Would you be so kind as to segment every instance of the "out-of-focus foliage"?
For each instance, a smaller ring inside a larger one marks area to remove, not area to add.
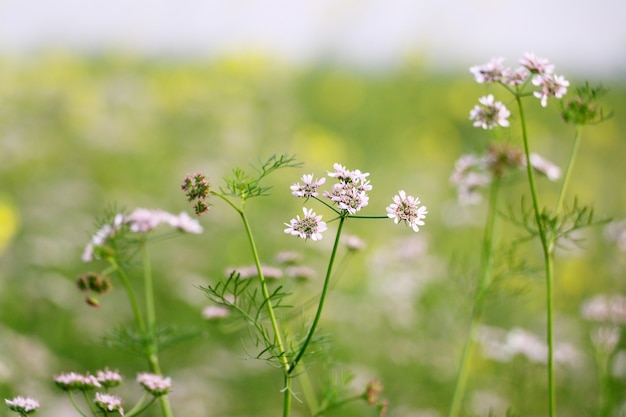
[[[262,255],[272,266],[277,252],[297,249],[318,272],[318,280],[292,286],[298,301],[318,292],[330,242],[301,242],[283,233],[284,223],[301,211],[288,189],[304,173],[325,174],[335,162],[369,173],[373,188],[366,214],[382,214],[399,188],[419,197],[429,210],[427,224],[418,235],[389,221],[351,222],[346,233],[358,235],[368,244],[365,251],[347,256],[336,288],[330,295],[322,326],[333,339],[329,349],[333,364],[313,363],[313,375],[321,376],[326,365],[355,372],[354,392],[364,389],[367,378],[381,378],[394,416],[442,415],[448,408],[470,306],[484,207],[459,208],[448,180],[455,160],[463,153],[481,151],[491,136],[468,122],[469,111],[484,91],[463,68],[455,73],[434,73],[417,61],[388,72],[361,72],[330,67],[296,68],[256,55],[209,61],[151,59],[119,54],[88,57],[53,52],[36,57],[5,57],[0,60],[0,395],[39,395],[43,416],[71,416],[66,400],[55,390],[50,376],[63,371],[94,371],[105,367],[118,368],[131,382],[144,363],[99,343],[103,335],[131,318],[121,290],[102,297],[100,310],[87,307],[73,280],[87,268],[80,261],[81,251],[95,229],[94,220],[108,208],[159,208],[173,212],[189,210],[179,187],[186,172],[203,171],[217,187],[232,168],[276,154],[295,154],[305,166],[268,178],[273,196],[252,200],[247,209]],[[246,331],[203,321],[200,310],[209,303],[197,286],[218,282],[228,267],[247,265],[252,259],[236,214],[217,201],[202,221],[206,233],[158,243],[151,250],[158,295],[158,320],[182,329],[200,329],[203,335],[163,351],[163,369],[174,379],[173,404],[179,416],[276,415],[280,410],[279,375],[264,363],[241,360],[249,349]],[[624,254],[603,239],[602,227],[586,230],[582,247],[562,251],[557,259],[556,304],[556,338],[577,348],[576,362],[558,367],[558,407],[565,414],[594,409],[588,392],[597,392],[587,326],[578,312],[582,301],[595,294],[624,292]],[[594,206],[597,218],[626,218],[625,167],[626,87],[622,80],[587,80],[592,84],[601,81],[610,92],[603,101],[615,116],[601,125],[586,128],[571,187],[580,202]],[[503,364],[478,355],[474,361],[467,408],[480,416],[489,414],[489,404],[502,416],[508,404],[524,415],[538,415],[544,411],[545,381],[543,367],[518,356]],[[519,255],[528,265],[526,272],[502,282],[502,293],[488,306],[485,323],[507,329],[521,326],[543,337],[543,285],[535,263],[536,247],[522,244]],[[542,109],[538,102],[529,107],[531,145],[540,153],[561,165],[569,158],[573,129],[560,120],[556,103]],[[507,190],[515,207],[527,191],[521,178]],[[626,390],[624,365],[611,381],[616,398]],[[374,411],[355,405],[327,415],[375,415]],[[514,116],[511,130],[499,130],[500,139],[520,144]],[[539,185],[546,202],[555,197],[555,186],[544,181]],[[501,238],[510,241],[520,232],[512,227],[500,230]],[[294,415],[308,415],[302,406]]]

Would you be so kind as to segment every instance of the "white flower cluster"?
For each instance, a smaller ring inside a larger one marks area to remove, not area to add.
[[[523,168],[527,164],[525,156],[519,151],[519,159],[515,157],[514,149],[505,149],[495,150],[491,148],[484,155],[468,154],[462,155],[456,162],[449,180],[450,184],[457,188],[457,196],[461,205],[474,205],[480,203],[482,198],[478,190],[492,183],[495,175],[502,175],[505,168]],[[532,168],[554,182],[561,177],[561,169],[549,160],[535,153],[530,153],[530,160]]]
[[[518,88],[530,82],[539,89],[533,92],[533,96],[540,99],[542,107],[546,107],[548,98],[553,97],[561,99],[566,92],[569,82],[562,76],[554,74],[554,65],[550,64],[547,59],[538,57],[531,53],[526,53],[519,61],[520,66],[514,69],[503,66],[503,58],[493,58],[485,64],[470,67],[470,71],[478,83],[499,83],[511,88]],[[499,125],[505,127],[509,125],[508,118],[511,114],[500,101],[495,101],[493,94],[479,98],[480,105],[475,106],[470,113],[470,120],[474,120],[474,126],[486,129],[491,129]]]
[[[501,362],[507,362],[517,355],[521,355],[531,362],[542,364],[546,364],[548,357],[548,348],[545,342],[541,340],[534,334],[526,330],[519,328],[514,328],[508,331],[495,327],[482,325],[479,329],[477,336],[477,341],[481,345],[484,355],[489,358]],[[554,349],[554,359],[556,363],[567,364],[576,364],[579,358],[580,354],[571,344],[565,343],[556,343]]]
[[[178,216],[161,210],[151,210],[143,208],[138,208],[128,215],[120,213],[115,215],[112,224],[105,224],[93,235],[91,240],[86,246],[82,256],[83,262],[89,262],[97,258],[94,248],[104,246],[108,239],[114,236],[126,224],[131,232],[140,233],[147,233],[161,224],[166,224],[183,232],[197,234],[202,233],[203,229],[197,220],[191,218],[187,213],[181,212]]]
[[[349,216],[354,215],[369,204],[369,197],[367,192],[371,190],[372,186],[367,178],[370,173],[364,173],[359,170],[350,170],[336,162],[333,166],[334,171],[328,173],[328,176],[337,180],[330,191],[323,192],[323,196],[331,200],[334,205],[338,208],[337,212],[342,216]],[[403,222],[417,232],[424,224],[423,220],[428,212],[425,206],[421,206],[419,198],[406,195],[405,191],[399,191],[399,194],[393,197],[393,203],[387,207],[387,216],[396,223]],[[303,208],[304,217],[292,218],[283,232],[306,239],[318,240],[322,239],[322,234],[327,228],[326,222],[322,221],[322,216],[317,214],[311,209]],[[304,198],[318,198],[318,188],[325,183],[325,178],[315,180],[312,174],[302,175],[301,182],[290,186],[293,196]]]
[[[10,400],[5,398],[5,403],[9,408],[11,410],[19,413],[23,415],[34,413],[40,406],[39,402],[35,399],[31,397],[23,397],[19,396]]]
[[[164,377],[160,375],[149,373],[139,373],[137,377],[137,382],[148,392],[154,396],[160,396],[166,394],[171,388],[171,377]]]
[[[120,397],[110,394],[98,392],[95,395],[94,402],[100,409],[106,412],[117,412],[121,415],[124,416],[124,411],[122,407],[122,401]]]

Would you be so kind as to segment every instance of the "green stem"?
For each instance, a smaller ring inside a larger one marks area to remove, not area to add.
[[[270,298],[270,294],[268,288],[263,272],[258,252],[249,223],[247,217],[243,211],[239,209],[239,213],[243,222],[253,256],[255,265],[257,270],[262,293],[274,335],[275,342],[278,347],[280,359],[284,369],[288,374],[290,366],[285,354],[286,353],[278,323]]]
[[[210,192],[214,195],[220,198],[233,208],[241,217],[251,249],[256,269],[258,273],[259,281],[264,301],[274,336],[274,342],[278,348],[279,357],[285,374],[285,385],[283,389],[284,396],[283,407],[283,417],[289,417],[291,408],[291,380],[289,376],[290,370],[290,365],[286,355],[284,344],[272,303],[271,303],[269,290],[263,273],[259,255],[248,219],[243,208],[246,199],[242,197],[242,208],[237,207],[230,199],[220,193],[214,192]]]
[[[547,337],[548,350],[547,367],[548,391],[548,417],[555,417],[556,413],[556,402],[554,372],[554,342],[553,327],[554,315],[553,307],[554,303],[553,296],[553,276],[554,272],[553,259],[551,255],[553,245],[548,240],[547,232],[543,223],[534,179],[533,168],[531,164],[527,131],[524,113],[520,95],[516,95],[515,97],[519,110],[527,172],[535,218],[543,251],[544,259],[546,286],[546,303]],[[554,236],[549,239],[553,240]]]
[[[299,369],[297,375],[298,380],[307,405],[309,409],[310,415],[317,415],[316,411],[320,409],[309,375],[304,366],[302,362],[298,365]],[[304,372],[300,372],[301,369],[304,369]]]
[[[128,276],[124,270],[119,266],[114,258],[108,258],[108,261],[113,265],[121,280],[124,287],[130,303],[136,322],[138,329],[144,338],[146,334],[146,328],[140,308],[136,297],[133,289],[130,283]]]
[[[70,401],[75,409],[80,415],[84,417],[88,417],[88,415],[82,411],[80,407],[77,403],[72,392],[73,391],[68,391],[68,394]]]
[[[490,189],[489,205],[486,222],[481,257],[480,276],[475,297],[469,329],[466,339],[456,380],[454,392],[448,417],[457,417],[460,412],[470,372],[470,365],[476,345],[476,339],[478,328],[482,320],[482,314],[487,293],[490,287],[492,280],[492,271],[493,245],[498,194],[500,183],[500,178],[496,177],[492,183]]]
[[[316,330],[320,320],[326,296],[328,289],[333,266],[339,244],[342,228],[347,217],[343,216],[340,219],[332,251],[330,257],[324,282],[322,291],[315,316],[312,324],[303,343],[296,356],[292,362],[288,373],[292,373],[303,356]]]
[[[555,216],[558,216],[563,207],[566,193],[569,183],[573,169],[575,158],[578,152],[580,146],[581,138],[580,126],[576,124],[574,140],[574,144],[569,158],[568,165],[563,181],[562,186],[557,205]]]
[[[283,417],[289,417],[291,409],[291,404],[292,398],[291,387],[292,381],[289,374],[286,372],[284,376],[284,380],[283,397]]]
[[[146,319],[147,327],[144,335],[146,340],[145,349],[150,370],[155,374],[162,375],[158,357],[158,344],[156,338],[156,320],[153,279],[151,271],[151,264],[147,247],[145,241],[141,241],[141,245],[144,277],[144,285],[146,313]],[[172,417],[173,414],[167,393],[159,397],[159,402],[161,407],[162,413],[164,417]]]

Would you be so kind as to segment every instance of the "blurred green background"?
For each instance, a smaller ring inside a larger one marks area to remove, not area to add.
[[[213,60],[169,60],[122,54],[80,55],[52,51],[30,56],[0,58],[0,396],[35,395],[42,403],[41,416],[74,416],[66,398],[54,387],[51,377],[63,371],[94,372],[107,366],[121,371],[130,382],[144,368],[143,360],[101,345],[102,334],[132,318],[121,288],[102,297],[100,309],[89,308],[74,284],[76,276],[94,267],[80,262],[81,252],[95,230],[94,221],[113,205],[130,210],[139,207],[163,209],[174,213],[190,210],[179,187],[185,174],[201,170],[216,187],[234,167],[249,168],[249,163],[277,154],[295,154],[304,168],[285,170],[268,178],[273,196],[249,202],[248,212],[266,264],[275,265],[274,255],[285,250],[301,251],[318,278],[294,287],[297,302],[319,291],[332,239],[308,243],[283,234],[283,223],[301,212],[299,201],[292,198],[288,187],[309,172],[323,177],[335,162],[369,173],[373,187],[365,214],[382,214],[399,188],[419,197],[429,210],[426,226],[418,234],[385,220],[348,222],[346,233],[360,237],[368,248],[347,258],[323,316],[322,328],[333,338],[329,350],[334,374],[350,371],[356,375],[351,389],[358,393],[373,376],[383,381],[392,416],[439,417],[447,412],[471,306],[471,287],[475,280],[485,206],[460,208],[448,180],[456,159],[463,153],[480,152],[493,137],[521,144],[515,108],[511,128],[496,134],[473,128],[467,116],[479,97],[489,92],[506,102],[505,90],[477,85],[465,67],[435,73],[418,56],[393,69],[364,71],[327,65],[297,67],[260,55],[240,55]],[[174,379],[173,404],[178,416],[270,416],[281,412],[281,373],[263,362],[243,360],[250,346],[247,331],[203,320],[201,310],[210,303],[196,287],[218,282],[227,267],[252,263],[238,215],[217,200],[202,221],[205,233],[157,243],[151,248],[160,322],[201,329],[202,336],[162,351],[163,370]],[[583,231],[581,245],[558,253],[556,289],[556,339],[576,347],[576,361],[557,366],[557,403],[562,415],[596,415],[598,385],[587,323],[579,316],[581,302],[596,294],[624,293],[625,254],[604,238],[603,225]],[[582,203],[594,206],[597,218],[625,219],[626,196],[622,184],[625,177],[626,83],[618,79],[587,80],[610,89],[603,103],[615,116],[601,125],[586,128],[571,188]],[[545,367],[519,355],[504,363],[485,358],[478,348],[466,402],[467,415],[503,414],[508,406],[523,415],[545,415]],[[510,279],[488,305],[484,323],[506,329],[522,327],[544,338],[543,288],[537,247],[532,243],[520,246],[519,257],[527,262],[531,272]],[[574,129],[561,122],[556,102],[542,109],[537,100],[527,100],[532,148],[564,168],[571,149]],[[611,378],[612,405],[617,409],[626,397],[623,369]],[[504,194],[514,208],[527,191],[521,172]],[[353,404],[328,416],[377,415],[364,404]],[[540,183],[544,204],[553,204],[559,184]],[[498,234],[505,244],[522,235],[517,228],[503,226]],[[327,365],[321,359],[310,364],[318,387]],[[294,416],[308,416],[306,407],[295,401]],[[140,392],[128,386],[121,395],[129,401]],[[586,80],[571,79],[573,87]],[[626,341],[619,346],[624,359]],[[159,415],[156,407],[146,415]]]

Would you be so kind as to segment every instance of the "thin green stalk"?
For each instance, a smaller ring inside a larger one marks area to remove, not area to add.
[[[305,369],[303,372],[297,372],[297,377],[308,408],[311,415],[317,415],[320,408],[308,373]],[[306,368],[301,362],[298,366],[302,369]]]
[[[262,269],[260,259],[253,235],[246,215],[243,209],[243,204],[246,200],[242,198],[242,208],[237,207],[232,201],[222,194],[215,192],[210,192],[214,195],[222,199],[236,211],[238,212],[242,220],[250,246],[257,271],[260,285],[264,301],[274,336],[274,343],[278,346],[280,360],[285,374],[285,385],[283,389],[284,398],[283,405],[283,417],[289,417],[291,408],[291,380],[289,375],[291,370],[289,362],[286,356],[286,351],[276,316],[270,299],[270,295]]]
[[[73,391],[68,391],[68,394],[70,401],[76,410],[80,415],[84,417],[88,417],[88,415],[87,414],[83,412],[79,405],[77,403],[72,392]]]
[[[130,303],[136,322],[138,328],[143,337],[146,333],[146,326],[133,289],[131,285],[130,286],[130,281],[125,271],[119,266],[114,258],[108,258],[108,261],[113,265],[121,280],[124,287]]]
[[[460,412],[470,372],[470,365],[476,345],[476,335],[480,324],[482,320],[482,314],[487,293],[491,283],[491,268],[493,256],[493,246],[498,193],[500,184],[500,180],[497,176],[492,183],[490,189],[489,206],[487,214],[481,257],[480,276],[478,284],[468,333],[466,339],[456,380],[454,392],[448,417],[457,417]]]
[[[247,217],[243,211],[239,210],[239,213],[244,224],[245,229],[252,252],[255,264],[258,274],[263,297],[274,334],[275,342],[277,344],[282,364],[285,372],[289,372],[290,366],[285,354],[286,352],[274,310],[274,309],[270,300],[270,295],[265,278],[263,274],[262,268],[258,252]]]
[[[347,217],[341,215],[332,251],[330,257],[325,278],[324,283],[317,310],[313,322],[301,347],[287,372],[291,374],[303,356],[317,328],[322,312],[326,296],[328,289],[333,266],[339,244],[342,228]]]
[[[571,152],[566,171],[563,181],[557,205],[555,212],[555,216],[559,215],[563,207],[566,193],[573,170],[574,162],[580,146],[581,138],[580,126],[576,124],[574,140],[574,144]],[[554,244],[554,235],[552,240],[553,240],[552,244]]]
[[[146,330],[144,336],[146,340],[146,352],[150,371],[161,376],[162,372],[159,364],[158,353],[158,346],[156,338],[156,318],[154,296],[154,291],[149,254],[145,241],[141,241],[141,245],[144,277],[144,285],[146,313]],[[162,413],[164,417],[172,417],[173,414],[167,393],[159,397],[159,402],[161,407]]]
[[[284,379],[284,385],[283,392],[283,417],[289,417],[291,409],[291,403],[292,399],[291,386],[292,381],[289,374],[285,372]]]
[[[531,194],[533,207],[540,239],[543,251],[544,259],[546,286],[546,306],[548,357],[547,364],[548,394],[548,417],[555,417],[556,413],[556,402],[554,372],[554,361],[553,308],[554,303],[553,296],[553,275],[554,271],[553,262],[550,245],[544,224],[542,222],[533,172],[533,168],[530,161],[530,153],[525,118],[520,95],[516,95],[515,98],[518,105],[522,132],[523,143],[526,160],[527,173]]]

